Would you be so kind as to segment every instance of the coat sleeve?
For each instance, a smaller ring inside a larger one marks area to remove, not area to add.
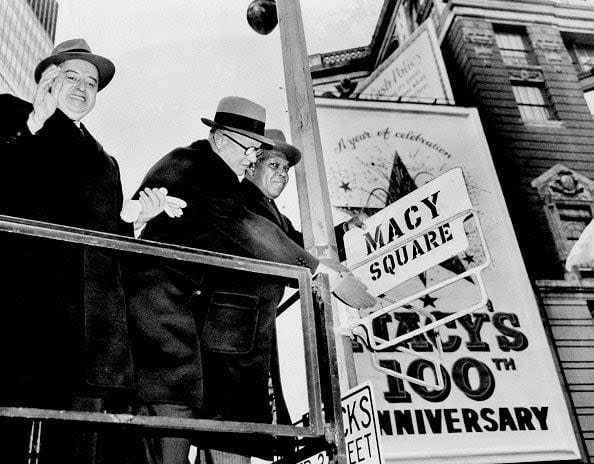
[[[30,104],[9,94],[2,94],[0,97],[0,146],[6,147],[22,143],[26,143],[32,136],[26,123],[32,108]]]
[[[292,240],[273,222],[249,210],[246,206],[236,177],[232,173],[222,172],[226,168],[218,164],[210,164],[206,161],[199,164],[193,160],[202,153],[178,149],[167,155],[149,171],[139,190],[145,187],[166,187],[170,195],[177,196],[187,201],[188,205],[185,209],[182,217],[173,221],[160,215],[149,223],[145,232],[146,239],[162,241],[170,241],[183,245],[217,250],[226,249],[227,245],[220,247],[216,244],[224,242],[238,250],[242,250],[246,256],[269,261],[306,267],[314,271],[319,263],[317,259]],[[202,235],[203,239],[194,242],[192,237]],[[204,238],[209,232],[203,229],[210,229],[214,236]]]
[[[126,223],[121,219],[120,215],[123,205],[123,192],[119,165],[114,157],[108,155],[110,160],[113,165],[113,173],[115,186],[115,199],[116,229],[116,233],[134,238],[134,229],[133,224]]]
[[[313,272],[317,267],[319,262],[315,257],[306,251],[275,224],[266,218],[250,211],[245,205],[238,189],[210,188],[203,192],[207,200],[208,215],[216,229],[227,238],[255,258],[271,261],[307,267]]]
[[[38,162],[38,153],[32,149],[35,143],[35,137],[29,130],[26,124],[32,105],[9,94],[1,94],[0,99],[0,159],[3,167],[0,173],[0,182],[5,193],[0,200],[0,214],[21,217],[26,216],[35,200],[38,183],[39,171],[35,169]]]

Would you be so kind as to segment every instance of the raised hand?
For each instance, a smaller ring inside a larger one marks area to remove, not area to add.
[[[45,123],[47,119],[53,115],[58,105],[58,96],[61,90],[64,80],[64,75],[59,67],[55,65],[50,65],[42,74],[36,89],[33,102],[33,110],[30,115],[27,123],[32,133],[36,133]]]

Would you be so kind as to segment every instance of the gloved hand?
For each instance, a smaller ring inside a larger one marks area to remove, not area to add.
[[[157,188],[141,190],[138,201],[129,199],[125,201],[120,215],[123,221],[130,223],[134,222],[136,226],[140,227],[151,219],[155,217],[163,211],[171,218],[180,217],[183,213],[183,209],[188,205],[185,201],[179,198],[171,196],[167,196],[167,189],[163,188],[155,189]]]
[[[337,298],[349,306],[359,309],[365,309],[373,307],[376,303],[376,299],[367,292],[367,287],[342,264],[328,260],[321,260],[315,273],[324,273],[328,275],[330,289]]]

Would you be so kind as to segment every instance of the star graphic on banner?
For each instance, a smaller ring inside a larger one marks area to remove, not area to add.
[[[350,186],[350,182],[340,181],[342,182],[339,188],[342,188],[345,192],[349,191],[353,191],[352,190]]]
[[[408,171],[408,169],[396,150],[394,154],[394,159],[390,176],[386,206],[400,199],[418,188],[414,180]],[[456,256],[442,262],[440,266],[456,274],[460,274],[467,271],[461,259]],[[426,275],[424,274],[419,276],[426,287]],[[473,283],[472,277],[468,276],[464,278],[471,283]]]
[[[474,263],[475,261],[474,256],[470,254],[466,253],[462,259],[468,264]]]
[[[435,304],[434,304],[437,299],[432,297],[428,294],[423,297],[419,298],[423,303],[423,307],[432,306],[435,308]]]

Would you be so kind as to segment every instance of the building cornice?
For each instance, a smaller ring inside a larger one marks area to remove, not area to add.
[[[588,278],[587,279],[565,280],[536,280],[534,283],[541,293],[594,293],[594,279]]]
[[[594,3],[564,0],[450,0],[449,10],[446,16],[458,16],[473,17],[513,24],[544,24],[556,26],[559,30],[576,33],[592,33],[592,25],[594,21]]]
[[[592,34],[592,24],[594,24],[594,1],[570,0],[450,0],[447,7],[437,20],[436,28],[441,43],[454,19],[459,16],[495,21],[500,23],[517,24],[543,24],[555,26],[561,31],[573,34]],[[395,22],[395,11],[403,0],[385,0],[370,44],[366,46],[310,55],[309,62],[313,78],[318,79],[348,73],[365,71],[370,72],[377,64],[377,60],[381,58],[394,32]]]
[[[384,0],[370,43],[366,46],[358,47],[335,51],[310,55],[309,58],[309,64],[312,75],[316,80],[328,75],[335,75],[343,73],[351,73],[357,71],[365,71],[370,72],[377,64],[378,57],[382,54],[386,46],[386,37],[392,33],[394,28],[394,12],[397,5],[403,0]]]

